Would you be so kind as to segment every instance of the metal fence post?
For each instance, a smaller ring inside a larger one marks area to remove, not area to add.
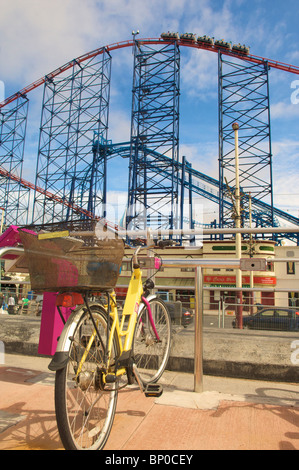
[[[199,393],[203,392],[203,289],[202,270],[201,266],[197,266],[195,269],[196,298],[195,305],[195,334],[194,357],[194,391]]]

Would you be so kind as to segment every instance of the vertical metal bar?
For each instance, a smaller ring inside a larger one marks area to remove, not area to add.
[[[239,153],[238,134],[239,126],[236,122],[231,125],[234,131],[235,147],[235,212],[235,228],[241,228],[241,215],[240,194],[239,161]],[[243,319],[242,321],[243,309],[242,305],[243,301],[243,295],[241,290],[237,292],[237,326],[239,329],[243,329]],[[235,239],[236,245],[236,255],[237,259],[240,259],[242,254],[242,237],[241,233],[236,233]],[[236,287],[242,289],[242,273],[239,267],[236,271]]]
[[[222,65],[221,54],[222,53],[218,52],[218,130],[219,134],[218,151],[219,173],[219,226],[222,227],[224,226],[223,203],[224,197],[223,182],[224,178],[223,157],[223,90],[222,69]],[[219,240],[224,238],[222,234],[219,234]]]
[[[195,268],[196,298],[195,307],[195,333],[194,356],[194,392],[199,392],[200,394],[203,390],[203,292],[202,269],[200,265]]]
[[[272,146],[271,125],[270,104],[270,100],[269,77],[269,71],[270,67],[266,61],[265,65],[266,75],[266,85],[267,89],[266,98],[268,116],[268,120],[269,142],[269,154],[270,176],[270,202],[271,208],[270,225],[274,227],[274,212],[273,189],[273,183],[272,160]],[[272,239],[275,240],[275,236],[273,233]]]
[[[184,155],[182,158],[182,167],[181,186],[181,190],[180,209],[180,229],[183,230],[184,224],[184,188],[186,168],[186,158]],[[182,242],[182,236],[181,234],[180,238],[181,244]]]

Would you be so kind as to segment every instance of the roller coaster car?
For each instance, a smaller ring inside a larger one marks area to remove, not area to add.
[[[197,39],[197,41],[198,43],[202,43],[210,45],[214,45],[214,38],[212,38],[208,36],[204,35],[205,36],[199,36]]]
[[[196,42],[196,35],[192,33],[185,33],[180,35],[180,39],[183,40],[187,41]]]
[[[216,40],[215,43],[216,46],[231,50],[232,48],[232,46],[230,42],[227,42],[223,40]]]
[[[165,40],[172,39],[176,39],[176,40],[180,38],[178,33],[172,32],[168,32],[170,31],[166,32],[168,33],[164,32],[161,34],[161,38]]]
[[[242,45],[239,43],[240,44],[235,44],[232,46],[232,50],[235,52],[236,52],[248,55],[249,53],[250,48],[244,45]]]

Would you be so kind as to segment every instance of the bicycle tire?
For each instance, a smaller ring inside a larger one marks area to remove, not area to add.
[[[133,350],[134,360],[138,370],[138,373],[144,385],[157,382],[162,375],[167,365],[170,353],[171,343],[171,322],[169,312],[164,302],[159,297],[150,297],[149,302],[156,329],[159,336],[159,342],[157,339],[154,331],[149,319],[148,309],[145,303],[138,315],[135,330],[133,346]]]
[[[100,450],[105,446],[113,424],[118,396],[117,383],[113,383],[111,391],[103,390],[99,371],[104,362],[103,348],[97,336],[93,340],[92,345],[80,372],[76,378],[76,369],[85,350],[94,328],[86,308],[78,307],[78,314],[82,313],[72,337],[67,365],[63,369],[56,371],[55,384],[55,405],[57,425],[61,440],[66,450]],[[104,308],[96,303],[89,306],[96,322],[104,344],[106,344],[107,314]],[[114,355],[118,352],[118,343],[114,337]],[[72,330],[70,325],[67,330]]]

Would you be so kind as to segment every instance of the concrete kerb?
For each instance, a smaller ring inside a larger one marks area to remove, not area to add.
[[[299,366],[291,363],[291,344],[296,338],[294,334],[285,332],[252,332],[236,330],[227,330],[208,328],[204,328],[203,355],[203,371],[205,375],[247,379],[299,383]],[[4,352],[11,354],[20,354],[32,356],[38,356],[38,347],[40,327],[40,317],[35,317],[0,315],[0,339],[4,344]],[[176,372],[194,373],[194,332],[187,329],[173,335],[171,353],[167,369]]]
[[[203,374],[226,377],[273,381],[277,381],[299,383],[299,366],[291,363],[292,345],[297,333],[283,332],[231,330],[204,328],[203,337]],[[184,343],[179,335],[174,335],[173,347],[169,366],[170,370],[194,372],[194,345],[192,333],[189,341]]]

